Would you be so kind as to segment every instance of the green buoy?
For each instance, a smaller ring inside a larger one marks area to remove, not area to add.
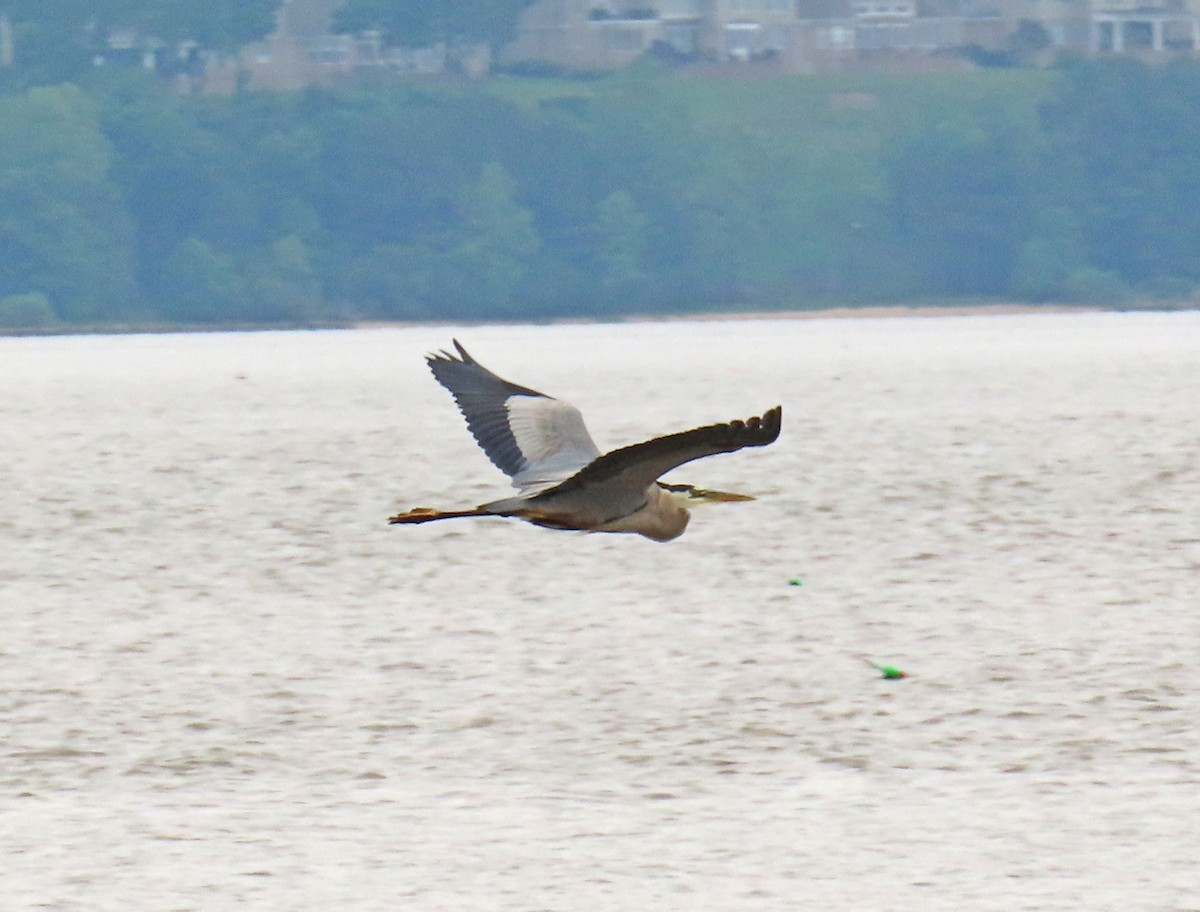
[[[895,667],[887,665],[881,665],[868,660],[869,665],[881,672],[881,677],[885,679],[892,680],[900,679],[908,677],[907,673]]]

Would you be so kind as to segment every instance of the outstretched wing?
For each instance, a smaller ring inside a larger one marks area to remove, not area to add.
[[[524,489],[556,484],[595,460],[600,455],[577,409],[570,404],[501,378],[475,361],[457,340],[452,340],[458,356],[445,352],[428,356],[427,361],[436,379],[451,392],[473,436],[493,464],[512,478],[514,486]]]
[[[632,509],[645,499],[645,490],[665,473],[683,464],[712,455],[733,452],[743,448],[769,445],[778,438],[781,428],[781,406],[776,406],[758,417],[710,425],[661,437],[615,450],[600,456],[562,483],[538,495],[545,498],[586,492],[589,500],[607,504],[613,515],[626,508]]]

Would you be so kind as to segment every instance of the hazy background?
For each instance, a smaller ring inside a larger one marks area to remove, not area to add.
[[[919,74],[869,73],[823,76],[701,78],[651,64],[613,73],[535,78],[502,72],[480,82],[367,77],[336,88],[187,97],[131,60],[93,64],[108,52],[105,29],[118,26],[176,41],[191,35],[207,50],[240,47],[270,29],[273,2],[188,4],[117,0],[81,6],[7,3],[16,51],[0,82],[0,328],[148,325],[342,324],[362,320],[510,319],[749,309],[789,310],[840,303],[1009,299],[1101,305],[1193,305],[1200,276],[1200,134],[1200,64],[1184,58],[1152,67],[1131,58],[1063,59],[1048,69],[1001,67]],[[513,26],[521,0],[491,0],[477,16],[452,3],[434,23],[426,5],[350,0],[340,21],[349,30],[384,21],[392,38],[418,44],[448,30],[498,45]]]

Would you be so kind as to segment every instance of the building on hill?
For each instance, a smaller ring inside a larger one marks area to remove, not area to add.
[[[439,76],[453,71],[473,78],[486,75],[491,65],[490,50],[484,45],[474,44],[451,47],[443,43],[421,48],[385,47],[380,32],[370,31],[355,35],[333,32],[333,19],[345,0],[283,0],[276,12],[276,29],[262,41],[241,48],[235,55],[211,57],[205,71],[203,91],[214,93],[228,93],[241,89],[272,91],[294,90],[313,85],[335,85],[365,71],[382,70],[402,75]]]
[[[1045,65],[1062,49],[1097,55],[1122,54],[1153,60],[1181,54],[1200,55],[1200,0],[553,0],[535,0],[521,12],[516,39],[497,51],[501,64],[583,71],[616,69],[648,55],[711,72],[735,72],[746,64],[788,73],[850,72],[856,70],[902,71],[959,68],[979,63],[997,65]],[[418,48],[385,46],[381,32],[336,33],[333,20],[346,0],[279,0],[273,33],[232,53],[221,53],[188,41],[166,42],[133,28],[89,25],[83,38],[96,66],[141,66],[176,80],[183,92],[231,93],[240,89],[274,91],[343,83],[370,71],[431,78],[454,73],[478,78],[491,71],[493,50],[487,44],[439,44]],[[11,19],[0,11],[0,67],[20,66]]]
[[[539,0],[523,12],[516,39],[499,54],[503,63],[533,63],[581,70],[618,68],[649,52],[680,61],[727,65],[765,61],[786,72],[817,72],[872,68],[902,69],[960,65],[971,55],[1018,63],[1037,62],[1058,50],[1155,55],[1200,51],[1200,0],[959,0]]]
[[[1094,10],[1091,16],[1091,24],[1089,50],[1094,53],[1130,53],[1158,55],[1169,53],[1200,51],[1200,3],[1183,0],[1162,0],[1152,3],[1141,0],[1107,0],[1100,9]]]

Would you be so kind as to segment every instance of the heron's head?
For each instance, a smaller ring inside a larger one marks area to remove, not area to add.
[[[753,496],[735,493],[703,489],[695,486],[683,484],[670,484],[659,482],[659,486],[668,493],[676,504],[686,510],[706,504],[750,501],[755,500]]]

